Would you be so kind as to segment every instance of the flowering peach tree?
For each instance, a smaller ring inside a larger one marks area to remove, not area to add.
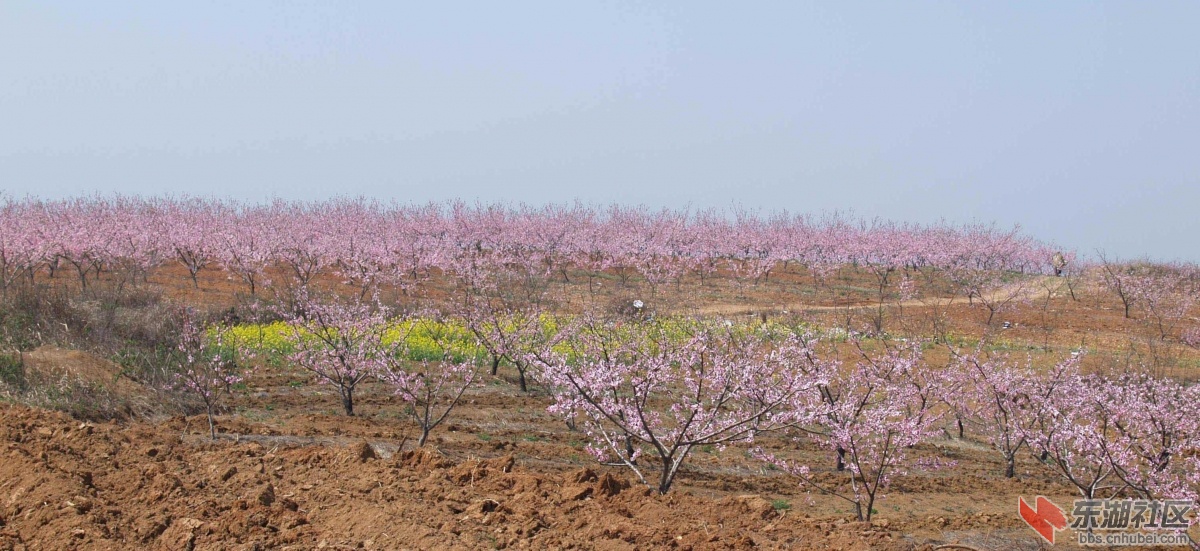
[[[232,386],[242,381],[242,369],[239,361],[241,354],[227,325],[214,324],[206,328],[196,318],[196,313],[185,309],[180,316],[181,327],[177,349],[177,362],[173,388],[193,394],[201,400],[204,405],[211,438],[216,439],[215,415],[221,408],[223,396],[231,390]]]
[[[810,439],[837,456],[837,470],[847,473],[843,482],[830,484],[815,476],[810,466],[780,458],[757,449],[756,455],[800,479],[803,485],[851,503],[859,520],[869,521],[874,513],[874,505],[894,476],[905,473],[915,462],[911,454],[912,447],[939,434],[938,424],[943,414],[937,407],[948,384],[944,372],[926,367],[919,343],[886,350],[881,353],[868,353],[859,344],[860,360],[848,368],[832,367],[830,380],[817,389],[826,410],[802,428]],[[800,406],[811,412],[812,406],[801,400]]]
[[[613,343],[586,331],[580,333],[581,349],[577,355],[546,353],[542,357],[541,376],[555,395],[550,412],[569,418],[578,418],[589,439],[589,451],[600,461],[626,466],[643,482],[662,493],[668,492],[688,455],[698,446],[749,442],[757,432],[803,423],[813,413],[795,405],[825,381],[807,362],[807,343],[793,337],[777,342],[756,335],[739,338],[707,328],[673,343],[649,330],[636,332],[636,337]],[[645,470],[658,468],[657,482],[649,482]]]
[[[335,297],[319,297],[302,288],[299,292],[295,311],[285,312],[291,332],[288,339],[293,351],[289,360],[315,376],[318,382],[333,385],[337,389],[345,415],[352,417],[355,413],[354,393],[360,383],[378,373],[387,360],[388,348],[384,340],[388,327],[387,309],[377,303],[358,299],[343,299]]]

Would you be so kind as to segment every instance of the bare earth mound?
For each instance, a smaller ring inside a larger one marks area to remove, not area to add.
[[[631,548],[732,549],[757,547],[803,549],[911,549],[915,546],[884,528],[855,523],[814,520],[775,510],[770,502],[758,496],[732,496],[715,500],[687,495],[660,496],[620,478],[586,468],[563,475],[532,473],[517,465],[511,455],[484,460],[451,461],[432,451],[402,452],[385,459],[370,446],[269,448],[257,442],[211,443],[182,437],[175,424],[122,426],[82,423],[63,414],[7,405],[0,410],[5,460],[0,463],[0,549],[126,549],[144,544],[165,549],[280,549],[343,548],[393,549],[564,548],[625,549]]]

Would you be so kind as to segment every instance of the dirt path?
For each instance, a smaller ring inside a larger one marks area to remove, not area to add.
[[[777,303],[769,306],[740,303],[718,303],[705,305],[691,311],[701,315],[717,315],[726,316],[755,315],[764,311],[811,312],[836,311],[857,311],[880,308],[879,302],[870,302],[850,305],[829,305],[794,303]],[[1039,276],[1017,283],[1010,284],[985,295],[988,301],[998,300],[1024,290],[1031,301],[1046,297],[1049,293],[1059,291],[1065,282],[1056,287],[1045,284],[1056,279],[1052,276]],[[966,296],[954,296],[952,297],[931,297],[898,301],[889,301],[882,304],[885,309],[898,308],[916,308],[943,307],[973,302]]]

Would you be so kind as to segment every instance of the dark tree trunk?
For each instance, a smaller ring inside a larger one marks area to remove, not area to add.
[[[658,488],[659,494],[667,494],[673,483],[674,474],[671,470],[672,460],[668,457],[662,457],[662,471]]]
[[[210,439],[215,441],[216,439],[215,423],[213,411],[213,408],[211,404],[206,404],[206,409],[207,419],[210,430]]]

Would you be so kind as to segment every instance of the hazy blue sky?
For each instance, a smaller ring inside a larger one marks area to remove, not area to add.
[[[349,194],[419,202],[455,198],[486,201],[639,203],[654,206],[742,206],[817,212],[835,210],[908,221],[994,221],[1085,252],[1200,260],[1200,2],[738,2],[326,2],[28,2],[0,1],[0,190],[51,198],[98,192],[310,199]]]

